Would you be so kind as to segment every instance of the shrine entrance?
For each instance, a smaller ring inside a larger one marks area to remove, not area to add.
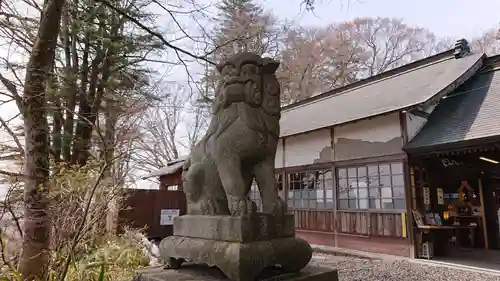
[[[500,150],[495,146],[490,147],[430,154],[410,157],[411,170],[410,175],[410,182],[412,186],[412,196],[413,234],[416,257],[472,266],[500,270]]]

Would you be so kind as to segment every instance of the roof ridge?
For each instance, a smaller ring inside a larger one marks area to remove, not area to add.
[[[491,62],[495,65],[500,61],[500,56],[487,57],[484,66],[481,71],[476,72],[470,79],[458,87],[443,99],[433,111],[430,115],[427,122],[421,129],[403,148],[407,153],[415,154],[458,149],[497,142],[500,135],[500,131],[497,126],[489,126],[490,122],[498,118],[498,109],[500,106],[500,99],[498,87],[496,87],[500,81],[499,75],[495,73],[500,70],[498,66],[491,68]],[[481,110],[484,106],[488,106],[488,110]],[[491,77],[484,79],[485,75]],[[461,99],[453,99],[456,97],[461,97]]]
[[[350,90],[355,88],[358,89],[365,85],[370,85],[376,82],[384,79],[393,77],[401,73],[406,73],[409,71],[416,69],[420,69],[420,67],[428,66],[441,61],[448,59],[454,58],[454,53],[455,49],[453,48],[443,52],[427,57],[412,62],[377,74],[360,80],[346,85],[341,87],[335,88],[315,96],[310,97],[301,101],[288,105],[282,107],[282,111],[286,111],[303,105],[311,103],[317,100],[323,100],[324,98],[336,95],[342,92]]]
[[[435,57],[432,61],[415,65],[407,71],[399,71],[397,75],[393,75],[382,83],[364,83],[366,87],[352,87],[340,90],[339,99],[334,99],[335,95],[324,95],[319,99],[315,99],[292,110],[283,110],[280,122],[280,136],[287,136],[358,120],[365,119],[399,110],[416,106],[423,103],[431,103],[444,95],[449,93],[479,70],[483,63],[486,56],[482,54],[473,53],[461,59],[448,59],[444,56]],[[303,121],[296,122],[302,118],[307,118]]]
[[[294,108],[298,108],[309,105],[314,103],[323,101],[327,99],[347,94],[353,91],[379,83],[393,78],[419,70],[426,67],[452,59],[455,59],[452,57],[445,57],[438,60],[430,62],[424,65],[417,66],[395,74],[390,76],[385,77],[359,85],[355,87],[341,91],[337,93],[333,93],[306,103],[300,104],[295,107],[287,108],[281,111],[294,110]]]

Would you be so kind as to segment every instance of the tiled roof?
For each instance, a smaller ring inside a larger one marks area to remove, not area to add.
[[[441,54],[401,68],[399,72],[393,70],[394,74],[382,76],[378,79],[369,78],[366,83],[360,81],[353,86],[348,86],[334,90],[335,94],[319,96],[296,106],[285,107],[282,111],[282,116],[280,122],[280,137],[292,135],[375,116],[414,106],[427,101],[446,90],[453,90],[458,81],[462,82],[470,77],[482,63],[483,54],[471,54],[459,59],[455,59],[452,52],[448,51]]]
[[[500,136],[500,128],[499,124],[500,118],[500,69],[491,71],[479,72],[472,78],[441,101],[428,118],[427,122],[417,135],[405,146],[405,150],[427,149],[434,148],[438,146],[458,144],[464,141],[476,140],[482,138]]]

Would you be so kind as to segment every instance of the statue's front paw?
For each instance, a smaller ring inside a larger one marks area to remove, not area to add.
[[[211,198],[212,199],[207,199],[206,206],[207,215],[216,215],[218,212],[219,207],[218,209],[217,203],[215,199]]]
[[[232,197],[234,198],[230,199],[229,206],[230,212],[232,216],[249,216],[253,215],[256,211],[256,205],[252,200],[248,199],[239,199]]]
[[[273,211],[272,212],[274,216],[282,216],[285,214],[286,210],[286,206],[284,201],[282,198],[278,197],[274,205]]]

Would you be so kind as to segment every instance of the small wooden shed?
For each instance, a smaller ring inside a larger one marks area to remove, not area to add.
[[[167,166],[151,173],[142,179],[146,179],[154,177],[158,177],[160,182],[159,189],[152,190],[142,189],[126,189],[126,194],[125,207],[119,212],[119,231],[123,231],[122,226],[128,225],[137,228],[145,228],[147,239],[160,240],[173,234],[173,217],[186,214],[186,200],[184,192],[182,190],[182,167],[185,161],[186,157],[184,157],[167,163]]]
[[[185,161],[188,157],[179,157],[181,158],[168,162],[166,166],[158,170],[151,173],[142,179],[146,179],[154,177],[158,177],[160,182],[159,190],[169,190],[173,191],[175,190],[182,191],[182,168]]]

